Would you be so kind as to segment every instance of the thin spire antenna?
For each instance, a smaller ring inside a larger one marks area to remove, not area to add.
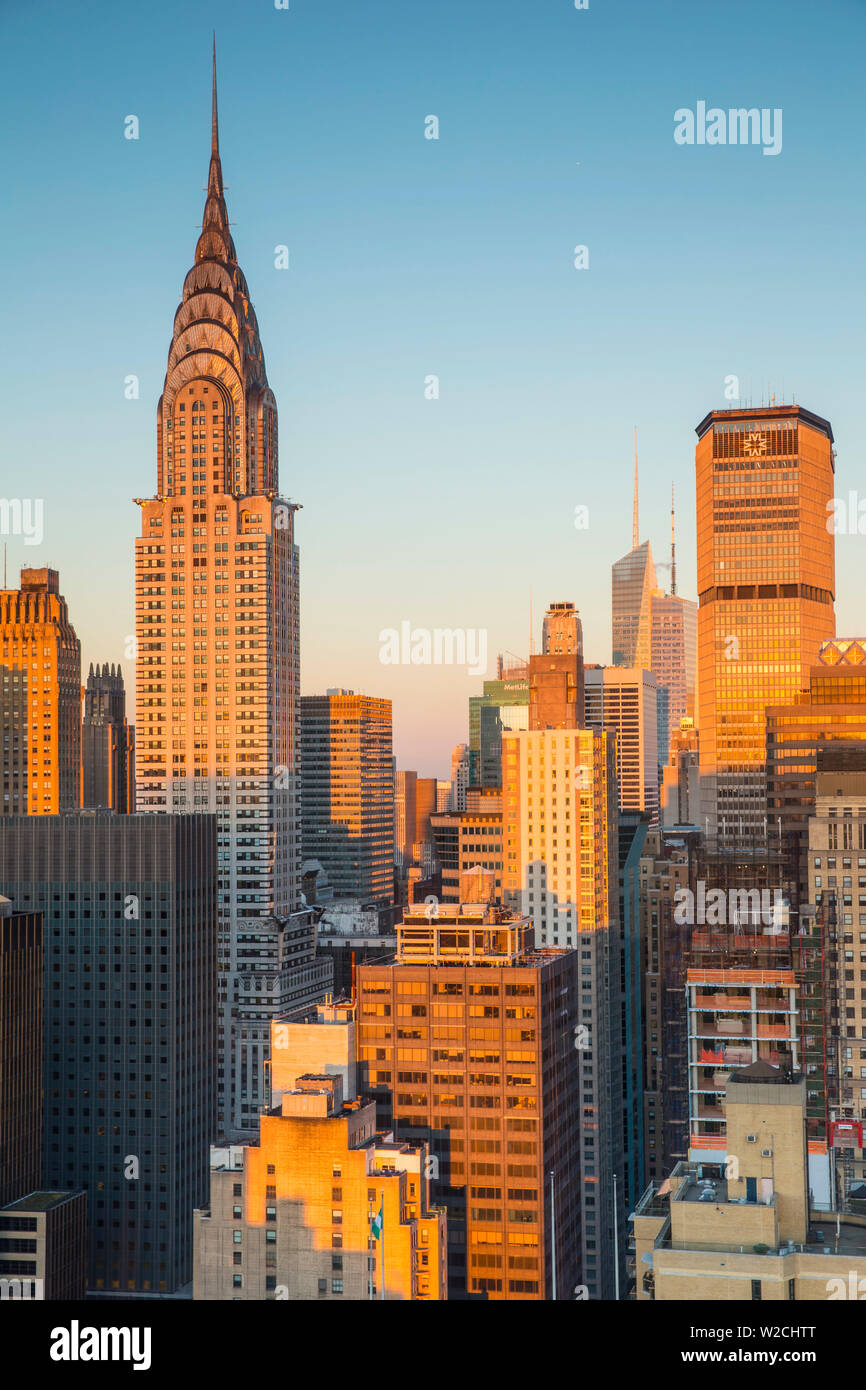
[[[633,525],[632,548],[637,549],[639,545],[639,526],[638,503],[638,466],[637,443],[637,431],[635,425],[634,430],[634,487],[633,510]]]
[[[215,30],[213,36],[212,85],[212,133],[211,152],[215,155],[219,154],[218,120],[217,97],[216,61],[215,40]]]
[[[674,485],[672,482],[671,495],[671,595],[676,597],[676,568],[675,545],[675,513],[674,490]]]
[[[530,588],[529,603],[529,640],[530,658],[534,654],[533,639],[533,614],[532,591]]]

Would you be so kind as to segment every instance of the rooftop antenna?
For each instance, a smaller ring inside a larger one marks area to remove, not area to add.
[[[634,475],[633,523],[632,549],[637,549],[639,545],[638,495],[638,467],[637,444],[637,431],[635,425],[634,430],[634,456],[635,460]]]
[[[529,640],[530,656],[531,658],[534,652],[533,641],[533,623],[532,600],[532,591],[530,588],[529,605],[529,623],[530,627]]]
[[[674,494],[674,485],[672,482],[671,497],[671,595],[676,597],[676,570],[675,547],[675,517]]]

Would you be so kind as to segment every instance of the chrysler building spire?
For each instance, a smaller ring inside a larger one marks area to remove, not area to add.
[[[209,383],[209,395],[217,397],[219,438],[215,440],[209,435],[214,471],[208,474],[209,489],[236,496],[276,492],[278,485],[277,405],[268,383],[256,316],[232,238],[224,193],[219,143],[215,41],[212,60],[211,146],[206,200],[193,264],[184,281],[181,302],[175,315],[164,386],[158,412],[158,496],[188,495],[190,486],[205,480],[191,477],[190,441],[181,437],[179,399],[182,389],[196,381]]]
[[[212,90],[212,119],[211,152],[212,156],[219,156],[218,124],[217,93],[215,39],[214,33],[213,44]]]

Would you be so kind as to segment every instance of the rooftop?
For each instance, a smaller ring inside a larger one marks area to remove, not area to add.
[[[32,1212],[48,1210],[65,1202],[79,1195],[78,1192],[66,1191],[59,1192],[37,1191],[8,1204],[1,1211],[28,1211]]]

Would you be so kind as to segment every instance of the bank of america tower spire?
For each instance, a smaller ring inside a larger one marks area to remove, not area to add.
[[[137,805],[141,811],[217,815],[219,873],[217,902],[220,973],[219,1129],[229,1140],[255,1133],[266,1096],[264,1071],[271,1016],[321,996],[330,984],[330,963],[315,958],[315,928],[301,898],[298,775],[299,629],[298,551],[293,539],[296,505],[278,493],[277,404],[268,383],[257,322],[229,228],[220,159],[214,50],[210,162],[202,228],[174,320],[163,391],[157,410],[157,495],[137,501],[141,509],[141,537],[136,542],[136,659]]]

